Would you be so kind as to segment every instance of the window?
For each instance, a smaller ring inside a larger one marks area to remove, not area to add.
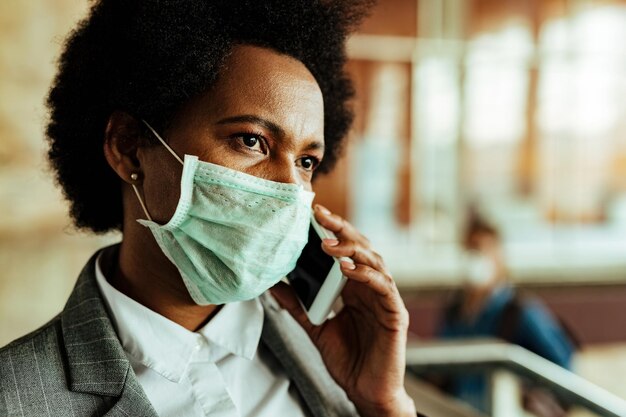
[[[418,14],[439,4],[440,25],[432,22],[417,31],[417,38],[358,35],[351,41],[351,71],[356,75],[361,117],[349,153],[348,216],[385,256],[400,285],[444,285],[458,282],[462,254],[458,244],[467,208],[474,204],[501,228],[513,278],[525,282],[609,281],[626,279],[626,44],[626,5],[622,3],[595,5],[577,1],[577,9],[565,9],[560,13],[532,13],[532,7],[486,20],[488,24],[476,24],[489,9],[461,10],[461,2],[419,2]],[[551,2],[534,2],[546,8]]]

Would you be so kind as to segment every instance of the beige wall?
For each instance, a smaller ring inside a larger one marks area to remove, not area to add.
[[[98,238],[75,231],[66,215],[67,208],[47,166],[45,158],[46,146],[43,131],[46,120],[44,100],[55,70],[55,61],[64,37],[85,12],[89,2],[85,0],[2,0],[0,4],[0,347],[46,322],[60,311],[82,266],[93,251],[111,238]]]

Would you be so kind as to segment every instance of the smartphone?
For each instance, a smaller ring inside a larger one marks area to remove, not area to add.
[[[322,324],[330,314],[333,305],[340,294],[347,280],[342,274],[339,261],[344,260],[352,262],[350,258],[335,258],[325,253],[321,247],[323,238],[336,238],[334,234],[317,223],[312,213],[309,230],[308,241],[297,261],[295,269],[286,276],[311,322],[316,325]]]

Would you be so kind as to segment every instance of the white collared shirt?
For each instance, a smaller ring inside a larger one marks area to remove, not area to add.
[[[259,343],[264,319],[263,309],[258,299],[226,304],[206,325],[196,332],[192,332],[140,304],[117,290],[108,283],[101,270],[98,259],[96,266],[96,276],[98,284],[112,315],[112,320],[125,352],[140,383],[158,415],[162,417],[196,417],[200,416],[225,417],[246,417],[305,416],[299,395],[287,377],[281,366],[268,350]]]

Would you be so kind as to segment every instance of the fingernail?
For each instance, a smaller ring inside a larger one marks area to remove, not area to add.
[[[341,261],[340,264],[343,269],[352,270],[356,269],[356,265],[354,263],[346,261]]]
[[[337,246],[339,243],[340,242],[336,239],[328,238],[324,238],[326,239],[323,239],[324,244],[328,245],[326,246],[332,246],[330,247]]]
[[[331,214],[329,210],[323,206],[319,204],[316,204],[315,206],[316,210],[317,210],[326,215],[327,215]]]

